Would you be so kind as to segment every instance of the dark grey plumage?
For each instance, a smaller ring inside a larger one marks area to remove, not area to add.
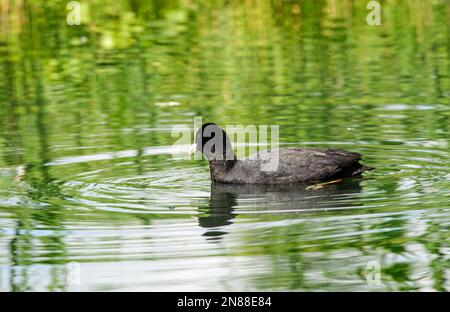
[[[372,169],[359,163],[362,155],[357,153],[331,148],[324,149],[295,147],[272,150],[266,150],[244,160],[237,160],[232,151],[231,142],[224,130],[214,124],[210,123],[202,126],[196,133],[196,151],[202,152],[208,159],[211,173],[211,178],[214,182],[245,184],[283,184],[321,181],[355,176]],[[270,170],[263,168],[273,162],[278,157],[277,165]]]

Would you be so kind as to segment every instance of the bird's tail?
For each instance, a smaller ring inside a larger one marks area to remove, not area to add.
[[[375,170],[375,168],[360,164],[359,162],[358,165],[355,167],[354,168],[352,175],[352,176],[356,176],[362,174],[363,172]]]

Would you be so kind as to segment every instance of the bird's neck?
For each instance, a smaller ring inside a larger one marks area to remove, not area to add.
[[[231,159],[233,160],[213,160],[209,161],[210,172],[211,174],[211,179],[218,182],[223,181],[223,178],[226,173],[233,168],[236,163],[236,159]]]

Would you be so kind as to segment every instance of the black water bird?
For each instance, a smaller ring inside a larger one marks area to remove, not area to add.
[[[325,181],[357,176],[366,171],[374,169],[359,163],[363,155],[335,148],[327,148],[323,149],[317,148],[293,147],[267,150],[242,160],[238,160],[235,156],[231,142],[225,131],[214,123],[206,123],[195,132],[195,142],[190,149],[190,154],[197,152],[203,153],[209,162],[212,182],[243,184],[282,184]]]

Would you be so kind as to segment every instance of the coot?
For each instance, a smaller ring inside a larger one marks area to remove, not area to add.
[[[361,159],[361,154],[333,148],[324,149],[297,147],[266,150],[246,159],[240,160],[236,159],[229,137],[223,129],[213,123],[206,123],[196,131],[195,142],[191,147],[189,153],[200,152],[208,158],[212,182],[243,184],[281,184],[323,181],[357,176],[366,171],[374,169],[359,163]]]

